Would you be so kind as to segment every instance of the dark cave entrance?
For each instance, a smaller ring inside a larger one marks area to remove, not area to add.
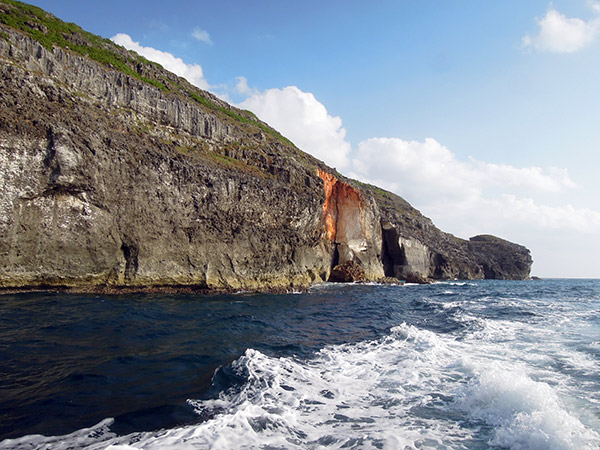
[[[397,267],[406,265],[407,261],[404,249],[399,244],[399,236],[395,227],[389,223],[383,223],[381,227],[382,233],[382,261],[385,277],[398,277],[399,275]]]
[[[121,247],[121,250],[125,259],[126,265],[125,264],[124,276],[126,280],[130,280],[134,278],[138,270],[138,256],[139,252],[137,247],[134,245],[127,245],[123,243]]]
[[[333,270],[339,263],[340,258],[339,251],[339,243],[334,243],[334,248],[332,257],[331,262],[329,274],[327,281],[330,281],[331,277],[331,274]]]

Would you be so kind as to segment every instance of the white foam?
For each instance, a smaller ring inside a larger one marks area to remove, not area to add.
[[[106,448],[105,442],[115,438],[115,435],[109,431],[109,427],[115,421],[111,418],[104,420],[92,427],[82,429],[68,435],[47,437],[39,435],[32,435],[26,436],[16,439],[7,439],[0,442],[0,449],[23,450],[35,449],[40,450],[67,450],[77,448],[95,449]]]
[[[424,286],[417,283],[408,283],[404,282],[394,283],[365,282],[356,282],[352,283],[338,282],[331,282],[327,282],[317,283],[311,285],[309,291],[313,292],[326,290],[337,291],[341,287],[347,287],[351,286],[356,287],[362,287],[369,288],[375,286],[381,287],[398,288],[402,288],[414,286]]]
[[[206,444],[215,445],[222,439],[224,448],[244,438],[249,440],[243,445],[282,446],[286,448],[310,448],[323,446],[340,447],[347,444],[351,448],[395,448],[431,442],[441,443],[450,436],[465,438],[468,434],[454,424],[432,419],[418,418],[409,409],[427,404],[431,399],[423,393],[421,375],[403,355],[401,349],[409,345],[394,334],[383,341],[340,346],[324,349],[313,361],[301,362],[286,358],[271,358],[251,349],[235,363],[234,369],[246,371],[249,381],[240,392],[225,395],[215,402],[191,402],[203,414],[226,407],[228,412],[210,423],[203,424],[202,438]],[[256,436],[256,427],[260,428],[260,436]]]
[[[457,402],[461,408],[474,418],[494,427],[495,433],[489,444],[516,449],[595,449],[600,443],[600,436],[592,430],[585,427],[578,418],[567,411],[555,392],[548,384],[534,381],[521,371],[511,371],[500,368],[498,364],[494,364],[469,382],[460,395]]]
[[[476,286],[478,285],[472,282],[460,281],[436,281],[435,284],[444,284],[454,286]]]
[[[387,336],[378,340],[326,347],[309,360],[270,357],[250,348],[231,367],[248,380],[243,386],[224,392],[216,400],[188,402],[204,417],[213,417],[203,423],[167,430],[117,437],[108,432],[109,420],[95,427],[58,438],[33,436],[0,443],[0,448],[65,448],[74,447],[124,449],[137,448],[229,449],[276,448],[295,449],[318,448],[462,448],[488,445],[514,449],[600,449],[600,423],[596,413],[585,413],[597,403],[581,396],[580,388],[570,375],[549,366],[551,361],[569,361],[570,369],[588,375],[599,369],[598,362],[573,350],[557,331],[561,322],[555,317],[540,324],[514,321],[490,320],[464,313],[458,318],[471,326],[469,333],[458,336],[439,334],[404,324],[392,328]]]

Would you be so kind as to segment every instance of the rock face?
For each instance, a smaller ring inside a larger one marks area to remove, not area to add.
[[[323,205],[323,216],[325,224],[325,238],[334,245],[331,267],[352,263],[346,267],[359,265],[364,273],[358,278],[346,281],[363,281],[364,278],[374,280],[384,277],[383,267],[381,263],[381,256],[382,240],[379,225],[377,205],[371,196],[363,194],[356,188],[323,170],[318,169],[317,173],[322,180],[325,197]],[[355,269],[351,273],[358,273]]]
[[[23,10],[14,2],[0,2],[0,247],[0,289],[64,287],[83,290],[116,287],[146,288],[164,286],[245,290],[288,289],[328,280],[335,266],[350,268],[356,279],[377,280],[386,276],[409,280],[457,278],[528,278],[531,260],[527,249],[487,235],[466,241],[442,232],[400,197],[345,178],[300,150],[250,113],[232,107],[170,73],[113,44],[80,31],[61,32],[70,48],[59,40],[53,45],[34,39],[40,33],[49,36],[56,17]],[[80,54],[89,46],[98,45],[117,59],[110,66]],[[29,14],[27,22],[12,19],[16,14]]]
[[[531,257],[528,250],[524,247],[490,235],[481,235],[470,238],[468,245],[469,250],[475,255],[476,260],[483,270],[485,278],[494,279],[512,279],[516,280],[529,278],[531,264]]]
[[[346,261],[345,263],[339,264],[333,268],[329,277],[329,281],[336,282],[363,282],[367,281],[364,270],[360,264],[355,261]]]

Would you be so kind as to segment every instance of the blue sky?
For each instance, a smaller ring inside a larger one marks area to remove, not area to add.
[[[398,192],[441,228],[464,238],[481,233],[492,233],[530,247],[534,258],[534,275],[558,277],[600,277],[596,254],[600,254],[600,66],[600,2],[585,0],[475,2],[431,0],[411,1],[206,1],[198,2],[112,1],[95,2],[35,0],[35,4],[64,19],[142,53],[231,102],[251,110],[292,139],[299,146],[348,175]]]

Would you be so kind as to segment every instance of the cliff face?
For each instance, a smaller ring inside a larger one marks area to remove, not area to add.
[[[72,46],[39,42],[51,32],[42,11],[15,25],[10,15],[24,14],[17,2],[1,3],[0,8],[1,33],[0,54],[0,288],[70,287],[81,289],[117,287],[189,286],[212,289],[285,289],[327,280],[335,266],[350,263],[364,271],[365,279],[375,280],[388,276],[415,280],[453,278],[527,278],[531,262],[528,250],[493,237],[466,242],[441,232],[399,197],[339,176],[321,162],[304,153],[250,113],[236,109],[153,64],[136,61],[134,54],[103,40],[99,45],[117,58],[110,66],[81,53],[95,43],[82,31],[63,31],[61,36]],[[120,69],[121,60],[130,65]]]
[[[325,194],[325,201],[323,205],[323,213],[326,239],[334,245],[330,268],[352,262],[360,266],[366,279],[375,280],[385,277],[381,260],[382,239],[379,224],[379,212],[376,204],[371,197],[362,193],[356,188],[325,171],[319,169],[317,173],[323,181],[323,187]]]

